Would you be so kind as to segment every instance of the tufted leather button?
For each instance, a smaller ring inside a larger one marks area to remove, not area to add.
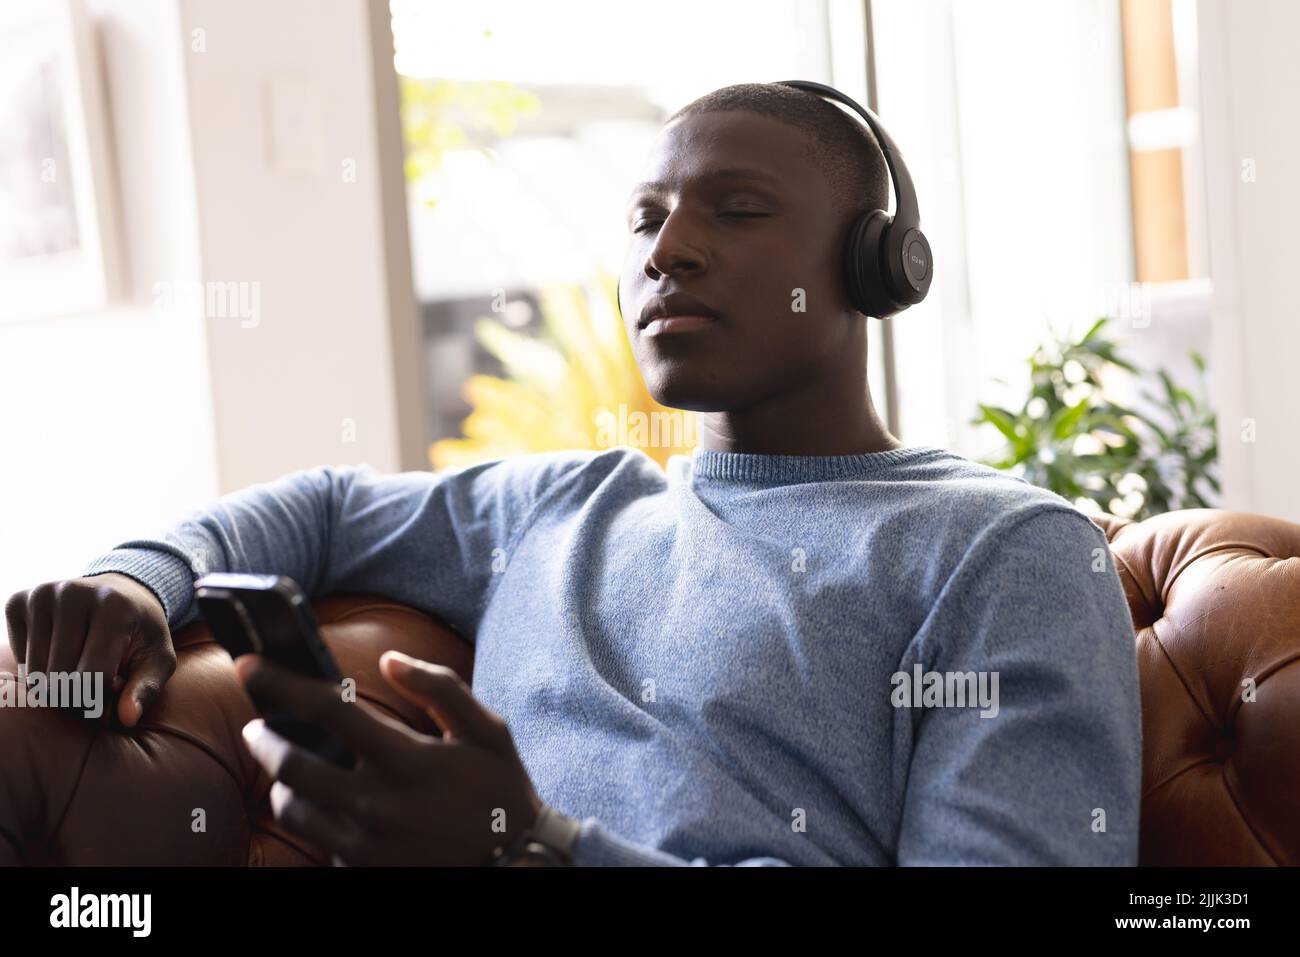
[[[1217,762],[1224,763],[1232,756],[1234,749],[1234,741],[1231,735],[1222,733],[1215,736],[1214,741],[1214,758]]]

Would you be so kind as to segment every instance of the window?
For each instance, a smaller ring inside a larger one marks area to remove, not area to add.
[[[1095,0],[980,0],[872,0],[879,113],[905,151],[919,194],[923,222],[934,249],[936,277],[926,302],[892,321],[902,438],[910,444],[937,444],[976,458],[1000,443],[1000,436],[968,424],[981,401],[1010,405],[1027,393],[1027,356],[1050,332],[1080,335],[1102,314],[1115,315],[1126,353],[1145,366],[1163,365],[1182,380],[1192,379],[1189,346],[1209,357],[1208,299],[1195,115],[1195,5],[1181,0],[1112,4]]]
[[[669,0],[652,8],[578,0],[558,7],[521,1],[450,5],[391,0],[397,71],[425,97],[441,97],[440,148],[434,162],[407,172],[416,288],[424,317],[431,442],[457,435],[470,408],[461,391],[473,373],[501,374],[502,367],[471,334],[477,319],[489,315],[509,329],[540,333],[539,291],[552,283],[586,284],[602,271],[616,277],[621,270],[627,238],[624,211],[628,191],[664,118],[696,96],[732,83],[804,78],[840,84],[850,95],[865,96],[864,44],[843,41],[866,36],[861,4],[799,0],[726,0],[704,4],[688,0]],[[429,141],[429,129],[417,130],[407,116],[408,152]]]

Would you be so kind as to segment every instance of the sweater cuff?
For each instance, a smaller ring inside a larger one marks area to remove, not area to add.
[[[626,841],[605,829],[595,817],[582,819],[573,847],[573,861],[575,866],[690,866],[690,862],[660,851]]]
[[[195,576],[188,562],[170,553],[154,549],[134,548],[118,548],[97,557],[82,571],[82,578],[112,572],[125,575],[148,587],[162,603],[170,629],[177,627],[179,617],[191,608]]]

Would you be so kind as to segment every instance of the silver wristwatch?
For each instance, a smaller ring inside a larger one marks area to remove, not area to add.
[[[510,848],[496,848],[492,866],[573,866],[573,850],[580,828],[579,822],[543,804],[532,827],[525,831]]]

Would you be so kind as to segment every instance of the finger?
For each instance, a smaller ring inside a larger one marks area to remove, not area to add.
[[[411,745],[429,740],[403,724],[382,714],[360,701],[350,702],[343,699],[340,687],[320,679],[306,677],[267,660],[263,656],[249,654],[236,659],[236,671],[260,711],[280,710],[316,725],[331,733],[339,743],[387,770],[401,770],[408,762]]]
[[[26,669],[28,674],[48,671],[47,664],[51,633],[52,622],[51,618],[54,596],[50,585],[39,585],[28,593],[27,622],[28,627]]]
[[[127,676],[119,703],[119,714],[124,724],[134,727],[161,695],[163,687],[176,671],[176,657],[170,646],[160,642],[150,642],[138,658],[126,664]]]
[[[27,645],[27,592],[17,592],[10,596],[5,605],[5,613],[11,650],[16,663],[25,664]]]
[[[294,793],[292,789],[277,780],[272,786],[270,795],[273,814],[285,829],[312,844],[331,853],[332,862],[355,858],[364,836],[358,825],[347,818],[322,808],[313,801]]]
[[[447,738],[454,738],[498,750],[510,741],[505,722],[479,702],[461,678],[450,668],[417,659],[395,651],[387,651],[380,658],[381,672],[399,692],[413,702],[426,708],[444,730]]]
[[[52,620],[49,649],[46,670],[50,673],[66,673],[74,670],[79,659],[85,642],[90,610],[88,599],[84,594],[67,592],[60,596],[55,602]]]
[[[354,772],[346,771],[275,733],[263,719],[257,718],[244,725],[242,733],[249,751],[270,776],[284,783],[296,793],[326,809],[356,816],[360,810],[355,798],[360,788],[360,777]]]
[[[100,613],[91,618],[80,660],[76,663],[78,672],[104,673],[106,682],[114,693],[120,690],[122,679],[118,672],[131,635],[131,629],[114,616]],[[121,716],[121,701],[118,706]]]

